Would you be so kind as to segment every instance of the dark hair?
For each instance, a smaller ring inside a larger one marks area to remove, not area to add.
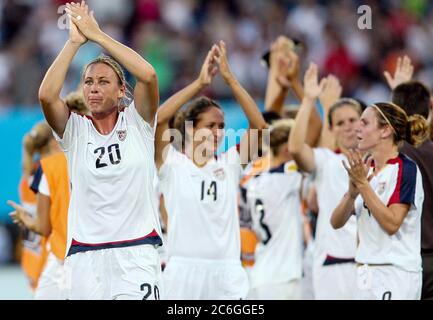
[[[271,123],[277,120],[280,120],[282,118],[277,112],[271,111],[265,111],[261,113],[264,119],[267,124],[273,124]]]
[[[376,113],[380,127],[387,125],[391,126],[394,133],[393,138],[395,143],[399,145],[402,141],[406,141],[414,146],[418,146],[428,138],[429,134],[429,129],[428,124],[424,117],[416,114],[412,116],[408,117],[405,111],[399,106],[393,103],[374,103],[372,106]]]
[[[176,114],[173,121],[173,128],[179,130],[182,136],[183,143],[185,143],[186,134],[185,133],[185,123],[190,120],[193,124],[193,127],[195,127],[199,119],[200,115],[208,110],[212,107],[215,107],[222,110],[216,101],[204,96],[197,98],[190,103],[184,110],[179,110]]]
[[[405,111],[408,116],[416,115],[417,114],[422,116],[427,119],[429,115],[429,113],[431,106],[431,96],[429,91],[425,85],[418,81],[409,81],[411,82],[406,82],[399,85],[393,90],[392,95],[392,102],[400,106]]]
[[[360,116],[363,110],[361,102],[351,98],[342,98],[332,105],[329,111],[328,116],[328,122],[330,127],[332,127],[332,116],[335,111],[340,108],[344,106],[351,106]]]

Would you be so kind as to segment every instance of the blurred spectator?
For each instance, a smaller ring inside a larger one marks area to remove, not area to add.
[[[99,22],[110,35],[136,49],[155,66],[159,78],[162,100],[188,83],[196,76],[201,60],[214,42],[223,39],[229,48],[231,64],[238,78],[255,99],[263,100],[266,81],[266,69],[260,65],[260,57],[269,47],[271,41],[281,34],[300,39],[305,49],[302,54],[304,65],[312,60],[318,64],[323,75],[334,72],[340,79],[346,96],[355,95],[370,102],[389,98],[389,92],[383,84],[383,70],[392,70],[396,56],[406,52],[416,64],[415,76],[431,87],[433,78],[433,3],[426,0],[379,1],[339,0],[335,1],[317,0],[296,1],[292,0],[233,0],[87,0]],[[61,10],[66,0],[2,0],[0,4],[0,106],[24,105],[37,106],[37,89],[44,72],[67,39],[67,30],[63,30],[66,19]],[[100,50],[89,43],[80,50],[72,65],[64,92],[75,89],[78,84],[84,62],[100,54]],[[372,13],[372,30],[358,30],[358,7],[362,4],[370,5]],[[226,87],[218,79],[208,92],[213,98],[222,99],[229,96]],[[25,79],[26,87],[21,85]]]

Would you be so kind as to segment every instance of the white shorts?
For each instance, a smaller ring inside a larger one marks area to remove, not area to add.
[[[64,265],[63,260],[59,259],[51,252],[49,252],[48,258],[38,283],[35,293],[34,298],[38,300],[65,300],[67,297],[65,276]]]
[[[293,280],[285,283],[273,284],[261,285],[250,290],[248,297],[249,300],[299,300],[302,298],[301,281],[300,279],[298,280]]]
[[[421,298],[422,276],[422,272],[409,272],[394,266],[379,266],[363,265],[357,267],[357,284],[356,299],[361,300],[418,300]]]
[[[325,266],[313,266],[313,280],[314,298],[317,300],[352,300],[355,298],[356,284],[356,263],[342,263],[338,264]]]
[[[151,245],[139,245],[130,247],[114,248],[82,252],[74,254],[66,258],[65,263],[65,269],[68,288],[68,298],[74,300],[94,299],[105,300],[113,300],[117,299],[122,300],[158,300],[162,298],[161,279],[161,268],[157,249]]]
[[[172,300],[237,300],[246,298],[249,290],[248,279],[246,272],[241,265],[241,261],[225,261],[187,258],[171,257],[168,262],[162,275],[166,298]]]

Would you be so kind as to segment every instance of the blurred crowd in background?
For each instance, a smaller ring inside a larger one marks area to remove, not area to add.
[[[138,50],[157,70],[162,101],[196,77],[203,58],[212,43],[222,39],[226,41],[230,54],[229,59],[235,74],[255,99],[263,101],[267,76],[267,71],[260,62],[260,58],[277,36],[281,34],[298,39],[301,43],[303,62],[315,61],[323,75],[334,73],[345,87],[343,95],[361,98],[367,102],[386,100],[389,96],[389,90],[384,83],[383,71],[393,69],[397,57],[408,53],[415,66],[415,77],[432,88],[433,81],[433,2],[426,0],[343,1],[243,0],[232,1],[220,0],[88,0],[89,6],[95,10],[95,15],[102,28],[114,38]],[[44,73],[68,38],[68,31],[63,29],[66,19],[61,6],[67,1],[57,0],[0,0],[0,112],[13,108],[38,108],[37,92]],[[98,47],[88,42],[80,51],[73,63],[64,93],[77,88],[83,64],[100,53]],[[362,30],[358,28],[359,6],[367,4],[372,10],[372,29]],[[218,100],[230,97],[227,86],[218,81],[206,93]]]

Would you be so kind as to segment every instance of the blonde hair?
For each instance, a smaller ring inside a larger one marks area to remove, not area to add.
[[[427,139],[429,135],[429,128],[426,119],[420,115],[415,115],[408,117],[405,111],[399,106],[393,103],[377,103],[372,105],[378,117],[378,122],[380,127],[387,125],[392,129],[394,142],[398,145],[403,141],[407,141],[408,143],[417,147]]]
[[[293,119],[281,119],[273,122],[270,128],[270,137],[269,146],[273,155],[278,155],[278,148],[285,143],[287,143],[290,133],[290,131],[293,126],[295,122]]]
[[[78,91],[76,91],[69,93],[65,98],[65,103],[71,112],[75,112],[79,114],[84,115],[88,114],[89,110],[86,105],[82,93]]]
[[[122,68],[117,61],[112,58],[112,57],[104,55],[101,55],[91,61],[84,67],[81,78],[83,80],[85,74],[87,70],[91,65],[100,63],[105,64],[113,69],[113,70],[116,74],[118,78],[118,83],[121,87],[121,85],[125,85],[126,83],[125,75]]]
[[[23,153],[23,170],[25,175],[31,175],[33,170],[34,164],[33,156],[37,153],[41,153],[48,151],[48,146],[50,141],[54,138],[50,127],[45,121],[41,121],[34,125],[30,131],[24,136],[23,143],[24,148]]]
[[[110,67],[114,71],[117,76],[119,86],[125,86],[125,97],[120,101],[120,105],[127,106],[130,104],[133,99],[132,91],[130,86],[126,80],[124,71],[120,65],[116,60],[109,56],[105,55],[101,55],[89,62],[83,69],[81,77],[82,84],[87,70],[91,65],[101,63],[106,65]]]

